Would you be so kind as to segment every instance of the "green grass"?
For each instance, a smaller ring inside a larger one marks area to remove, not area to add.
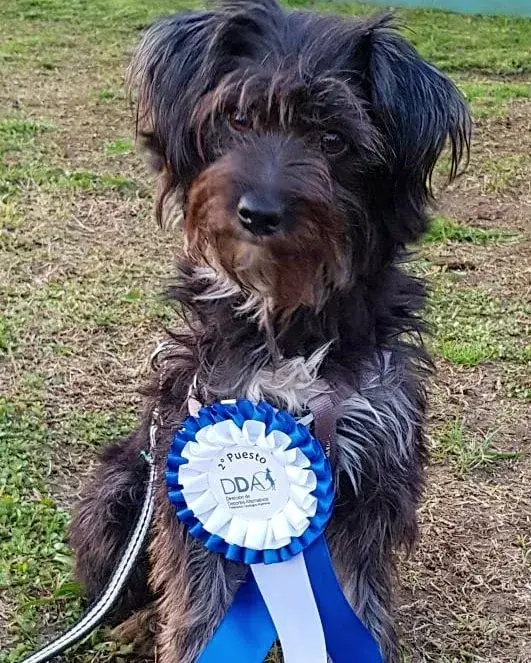
[[[128,154],[134,151],[134,141],[129,138],[118,138],[110,142],[105,145],[105,154],[110,155],[119,155]]]
[[[109,439],[116,439],[131,431],[135,418],[131,412],[105,412],[81,413],[61,421],[59,426],[50,426],[42,401],[24,402],[10,402],[0,398],[0,590],[10,589],[9,596],[7,630],[14,635],[14,649],[10,656],[0,654],[0,661],[12,662],[37,645],[39,634],[59,620],[62,629],[78,615],[80,607],[80,590],[71,578],[71,559],[65,533],[69,517],[68,511],[58,507],[49,487],[57,473],[60,457],[54,460],[56,451],[68,444],[72,451],[86,445],[96,448]]]
[[[522,325],[522,304],[518,301],[506,301],[479,287],[471,288],[460,285],[458,276],[454,274],[443,274],[432,280],[429,310],[429,319],[435,331],[433,342],[433,350],[440,356],[449,362],[464,366],[471,367],[493,360],[505,360],[521,364],[531,361],[531,347],[528,343]]]
[[[464,225],[443,217],[435,217],[431,221],[428,231],[423,238],[424,243],[445,243],[449,242],[470,243],[480,245],[495,243],[508,243],[518,241],[519,237],[518,233],[502,229],[490,228],[478,228]]]
[[[79,447],[86,446],[97,449],[110,440],[117,440],[132,432],[137,422],[137,415],[131,409],[117,412],[98,411],[90,412],[75,412],[67,419],[61,422],[61,436],[69,440],[71,444]]]
[[[156,294],[150,295],[130,289],[126,279],[118,283],[119,271],[110,271],[90,281],[72,279],[63,283],[50,283],[34,289],[21,291],[19,296],[9,302],[8,310],[12,321],[20,324],[19,336],[24,329],[27,333],[33,332],[45,336],[48,341],[53,343],[56,336],[66,329],[95,333],[99,329],[110,331],[114,328],[129,329],[157,319],[160,323],[170,323],[170,307]]]
[[[29,119],[21,118],[8,118],[0,121],[0,173],[1,175],[2,163],[10,154],[29,150],[35,148],[36,139],[41,133],[53,131],[56,128],[50,124],[38,122]]]
[[[456,72],[469,70],[492,74],[509,74],[522,73],[531,71],[531,54],[526,45],[530,43],[531,35],[531,22],[524,19],[511,19],[503,17],[465,16],[452,13],[409,11],[404,13],[404,18],[412,32],[411,39],[423,55],[442,69],[448,72]]]
[[[52,66],[61,65],[61,59],[54,56],[55,51],[79,49],[79,40],[75,37],[81,36],[87,46],[96,43],[115,53],[116,43],[112,40],[119,36],[131,39],[135,31],[160,16],[169,14],[184,8],[201,6],[196,2],[177,0],[155,0],[151,3],[136,2],[132,0],[95,0],[88,2],[77,0],[67,3],[62,0],[4,0],[3,17],[19,30],[11,33],[0,51],[6,57],[28,57],[42,46],[43,40],[48,40],[46,58],[51,61]],[[486,73],[507,74],[531,72],[531,57],[528,46],[531,41],[530,22],[522,19],[460,15],[434,11],[398,10],[398,16],[408,28],[408,35],[424,55],[446,71],[474,70]],[[374,13],[383,10],[377,7],[337,2],[310,2],[303,0],[292,0],[284,3],[297,9],[306,8],[338,12],[347,15]],[[61,31],[60,26],[68,25],[68,32]]]
[[[132,195],[138,192],[139,187],[136,182],[128,178],[116,175],[83,171],[71,172],[61,168],[54,168],[38,165],[18,165],[4,168],[0,167],[0,196],[14,194],[22,188],[28,187],[39,187],[43,189],[90,191],[100,192],[108,190],[115,190]]]
[[[506,395],[510,398],[518,399],[526,403],[531,403],[531,379],[528,365],[513,365],[506,368],[506,375],[504,381],[504,388]]]
[[[0,140],[10,139],[11,141],[16,140],[24,140],[29,137],[33,137],[43,131],[53,130],[55,126],[39,123],[31,120],[17,119],[7,119],[0,122]]]
[[[459,86],[471,107],[472,114],[475,119],[480,119],[488,117],[502,117],[506,115],[511,104],[517,101],[531,99],[531,83],[523,81],[500,81],[482,80],[475,77],[469,80],[461,76],[456,78]]]
[[[44,140],[42,134],[56,131],[56,127],[52,123],[36,122],[27,118],[7,118],[0,122],[0,201],[6,202],[7,197],[15,196],[23,189],[30,187],[38,187],[44,190],[65,190],[103,192],[110,190],[116,190],[124,194],[135,195],[140,191],[139,184],[131,179],[117,174],[90,172],[81,170],[71,171],[61,167],[53,167],[49,165],[50,157],[54,158],[55,145]],[[133,143],[130,139],[115,139],[106,145],[105,153],[109,155],[127,154],[132,151]]]
[[[418,10],[396,10],[401,22],[407,27],[406,34],[424,56],[441,68],[450,72],[472,71],[493,74],[513,74],[531,71],[531,53],[528,46],[531,41],[531,24],[530,20],[501,17],[467,16],[447,12]],[[303,0],[288,0],[285,4],[298,8],[310,7],[326,11],[338,11],[344,14],[369,14],[384,10],[384,8],[343,2],[307,2]]]
[[[184,2],[180,0],[156,0],[152,3],[143,3],[132,0],[93,0],[89,3],[85,0],[71,0],[67,3],[63,0],[17,0],[6,2],[4,9],[4,16],[8,19],[23,21],[30,29],[32,22],[48,23],[52,29],[57,24],[68,23],[82,31],[83,24],[89,24],[95,28],[104,28],[116,29],[121,19],[124,30],[130,31],[132,27],[142,27],[138,23],[144,20],[150,20],[159,14],[165,14],[194,6],[194,2]]]
[[[119,99],[124,99],[124,92],[121,90],[114,90],[106,88],[99,90],[96,94],[96,96],[99,101],[106,102],[113,102]]]
[[[0,355],[9,353],[14,346],[15,342],[15,335],[11,327],[10,322],[4,315],[0,315]]]
[[[0,400],[0,588],[10,587],[8,630],[19,634],[15,640],[15,652],[20,656],[35,640],[36,634],[46,621],[56,618],[59,612],[72,616],[78,609],[77,591],[64,589],[71,588],[71,560],[65,536],[68,513],[56,507],[47,485],[53,468],[50,451],[50,432],[46,425],[42,403],[18,404]]]
[[[473,367],[494,359],[499,358],[499,352],[497,348],[480,338],[467,342],[459,338],[439,341],[435,344],[436,350],[445,360],[451,363],[463,366]]]
[[[499,462],[518,459],[520,455],[518,452],[498,450],[495,446],[496,433],[485,434],[473,433],[467,429],[463,421],[457,418],[441,430],[437,431],[433,441],[432,456],[435,461],[449,463],[457,475],[461,477],[475,470],[490,468]]]
[[[527,188],[531,192],[531,166],[528,154],[521,154],[499,155],[488,153],[479,157],[474,165],[475,176],[481,181],[483,192],[489,194],[499,194],[523,188]]]

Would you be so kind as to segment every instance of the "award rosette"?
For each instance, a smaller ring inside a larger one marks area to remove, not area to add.
[[[167,460],[166,480],[169,500],[174,505],[178,519],[186,526],[190,534],[201,541],[210,552],[249,566],[251,573],[237,592],[227,613],[199,658],[199,663],[221,663],[225,662],[262,663],[277,637],[280,641],[285,663],[326,663],[329,655],[334,663],[381,663],[382,659],[375,641],[348,604],[335,575],[324,534],[333,507],[334,489],[331,468],[320,443],[288,413],[263,402],[254,404],[246,400],[217,403],[201,408],[197,416],[189,416],[174,436]]]

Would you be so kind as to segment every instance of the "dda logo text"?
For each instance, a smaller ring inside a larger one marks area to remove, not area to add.
[[[251,477],[235,476],[232,478],[224,478],[220,479],[222,488],[225,495],[232,495],[244,493],[250,493],[256,491],[264,492],[277,489],[271,472],[268,467],[265,471],[259,471],[254,473]]]

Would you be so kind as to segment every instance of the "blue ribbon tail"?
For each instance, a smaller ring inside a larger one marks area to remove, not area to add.
[[[327,649],[333,663],[384,663],[376,641],[354,612],[344,595],[335,573],[327,544],[323,534],[314,543],[304,550],[304,554],[311,584],[323,627]]]
[[[246,581],[238,590],[228,611],[196,663],[233,663],[237,661],[244,663],[263,663],[277,636],[274,625],[252,573],[249,573]]]

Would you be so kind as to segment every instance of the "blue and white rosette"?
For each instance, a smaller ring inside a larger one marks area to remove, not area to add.
[[[224,555],[227,559],[249,565],[252,573],[238,591],[228,612],[198,660],[202,663],[262,663],[276,638],[280,639],[285,663],[326,663],[329,655],[334,663],[382,663],[376,642],[352,610],[344,596],[335,574],[324,535],[325,528],[332,513],[334,492],[331,470],[320,443],[288,413],[263,402],[254,404],[246,400],[217,403],[201,409],[196,417],[189,416],[175,435],[168,455],[166,478],[169,498],[179,519],[211,552]]]

